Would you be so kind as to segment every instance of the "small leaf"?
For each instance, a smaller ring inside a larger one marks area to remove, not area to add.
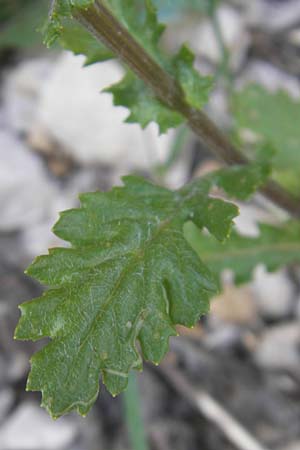
[[[150,89],[132,73],[128,72],[123,79],[119,82],[104,90],[104,92],[108,92],[113,94],[114,105],[127,107],[131,112],[125,121],[129,123],[139,123],[143,129],[151,122],[154,121],[159,125],[159,129],[161,133],[166,132],[169,128],[176,127],[182,123],[184,119],[180,114],[170,109],[154,97]]]
[[[80,54],[86,56],[86,60],[85,65],[93,64],[97,62],[102,62],[114,58],[114,56],[105,46],[100,44],[97,40],[80,25],[69,19],[65,19],[62,23],[62,28],[60,33],[59,40],[60,44],[65,48],[72,51],[76,55]]]
[[[195,108],[200,109],[208,102],[209,96],[212,89],[213,82],[213,78],[209,76],[200,76],[199,72],[194,67],[195,56],[188,47],[184,45],[174,59],[173,63],[175,67],[176,78],[179,82],[185,94],[185,97],[188,103]]]
[[[191,221],[184,226],[184,233],[186,238],[190,244],[212,271],[220,281],[222,272],[224,269],[231,269],[235,277],[235,283],[242,283],[247,282],[251,279],[254,268],[259,264],[264,264],[268,271],[273,271],[287,264],[300,262],[300,224],[297,222],[288,222],[279,227],[263,224],[259,224],[259,237],[247,237],[239,235],[236,231],[233,231],[230,237],[224,244],[217,241],[212,237],[203,234]]]
[[[267,179],[272,174],[272,167],[271,162],[274,155],[274,151],[272,147],[268,145],[264,145],[258,150],[256,160],[247,165],[241,166],[233,166],[216,172],[214,177],[215,183],[227,193],[231,197],[241,200],[246,200],[257,190],[266,183]]]
[[[117,18],[133,37],[159,64],[163,65],[167,64],[159,45],[160,38],[165,29],[165,25],[159,23],[157,19],[157,13],[152,1],[148,0],[138,1],[140,0],[106,0],[103,2],[108,7],[113,15]]]
[[[51,8],[49,13],[48,20],[45,27],[44,34],[44,40],[45,44],[49,47],[60,37],[63,30],[63,20],[72,18],[72,11],[81,9],[86,8],[94,4],[95,0],[52,0],[51,4]]]

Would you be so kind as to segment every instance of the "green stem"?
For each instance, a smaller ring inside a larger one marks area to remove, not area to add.
[[[125,410],[126,419],[129,437],[132,448],[132,450],[149,450],[149,446],[148,446],[141,413],[140,406],[140,401],[137,382],[136,374],[132,371],[129,375],[128,385],[127,389],[123,394]]]

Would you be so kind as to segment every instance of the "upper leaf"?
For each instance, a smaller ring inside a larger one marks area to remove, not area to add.
[[[51,6],[47,23],[45,29],[45,45],[50,46],[60,37],[63,30],[63,21],[67,18],[71,18],[73,10],[85,8],[90,6],[94,4],[95,0],[51,0]]]
[[[203,234],[193,223],[189,222],[185,226],[184,230],[185,236],[188,241],[215,275],[220,279],[223,270],[228,269],[232,270],[236,283],[244,283],[251,279],[254,268],[259,264],[264,264],[268,271],[273,271],[287,264],[300,262],[300,224],[297,222],[288,222],[280,227],[264,224],[259,225],[259,237],[247,237],[239,235],[236,231],[233,231],[229,239],[223,243],[218,242],[212,237]]]
[[[194,63],[195,57],[192,51],[187,46],[183,45],[173,60],[174,70],[175,75],[183,90],[187,103],[197,109],[201,109],[207,102],[213,85],[213,79],[209,76],[200,76],[199,72],[194,67]]]
[[[85,65],[93,64],[94,63],[108,60],[114,58],[113,53],[107,49],[104,45],[102,45],[88,32],[79,24],[69,19],[65,19],[63,23],[59,38],[60,45],[65,48],[72,51],[76,55],[80,54],[86,56],[86,60]]]
[[[222,241],[228,237],[232,224],[232,220],[238,213],[238,208],[233,204],[208,196],[214,182],[226,190],[225,170],[195,181],[175,192],[154,185],[140,178],[132,176],[124,178],[125,187],[118,187],[107,193],[99,192],[81,195],[81,208],[64,212],[53,229],[56,235],[71,243],[72,247],[50,249],[49,254],[37,258],[26,272],[48,286],[49,290],[41,297],[21,305],[22,316],[16,330],[16,338],[36,340],[49,336],[53,340],[33,356],[31,372],[28,381],[28,389],[43,391],[43,404],[54,417],[74,409],[84,415],[88,412],[98,393],[100,372],[109,391],[114,395],[126,388],[128,373],[132,368],[141,368],[141,358],[137,345],[138,341],[144,358],[157,363],[161,360],[168,348],[168,338],[175,334],[175,324],[192,326],[200,315],[208,311],[209,299],[217,290],[215,279],[185,239],[183,232],[184,225],[189,219],[200,228],[204,227],[218,239]],[[237,189],[244,184],[237,173],[236,179]]]
[[[103,0],[102,3],[106,5],[111,12],[128,31],[137,42],[160,64],[166,66],[168,65],[168,61],[164,56],[159,46],[160,39],[165,27],[165,25],[158,23],[156,9],[151,0]]]
[[[113,101],[115,106],[124,106],[128,108],[130,113],[126,119],[126,122],[131,123],[139,123],[143,129],[152,121],[156,122],[159,126],[160,132],[162,133],[166,132],[169,128],[176,127],[183,122],[183,117],[178,113],[170,109],[153,96],[151,89],[147,87],[143,81],[138,79],[132,72],[128,72],[121,81],[104,90],[104,92],[109,92],[113,94]]]
[[[158,22],[156,10],[151,0],[103,0],[99,2],[106,6],[119,22],[155,61],[175,79],[182,89],[186,102],[191,106],[198,109],[203,107],[207,101],[213,83],[211,77],[202,76],[194,67],[194,55],[186,46],[182,47],[176,56],[167,56],[162,50],[159,42],[165,26]],[[130,111],[127,121],[140,123],[142,127],[146,127],[151,121],[157,122],[160,132],[165,132],[170,128],[175,127],[184,121],[183,116],[162,104],[148,87],[132,73],[128,72],[122,81],[110,87],[107,91],[113,93],[115,105],[126,106]],[[91,36],[72,20],[72,12],[77,11],[94,4],[94,0],[56,0],[50,16],[46,34],[46,42],[50,46],[55,39],[59,38],[62,45],[77,54],[81,53],[87,56],[87,63],[99,62],[113,57],[112,53],[104,48],[95,38]]]

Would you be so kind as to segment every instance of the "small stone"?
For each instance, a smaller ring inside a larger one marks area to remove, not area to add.
[[[215,320],[233,324],[242,324],[246,325],[256,322],[257,317],[255,304],[251,290],[248,286],[245,286],[238,288],[232,285],[225,285],[223,293],[212,301],[211,306],[210,320],[213,321]]]
[[[212,350],[225,350],[232,349],[243,341],[243,332],[242,327],[238,326],[239,325],[225,323],[223,324],[219,323],[212,329],[210,329],[208,333],[204,335],[202,341],[207,349]]]
[[[254,277],[252,287],[254,293],[254,297],[258,310],[263,317],[267,319],[276,320],[284,318],[289,316],[293,310],[295,297],[295,289],[293,284],[289,279],[284,269],[274,273],[268,273],[263,265],[259,265],[254,272]]]
[[[250,39],[246,29],[243,16],[235,9],[226,5],[223,5],[217,9],[217,17],[225,45],[228,50],[230,57],[230,64],[233,69],[237,69],[241,64],[243,60],[250,41]],[[196,30],[192,45],[198,55],[205,55],[210,60],[216,63],[220,62],[222,57],[219,43],[218,42],[210,20],[208,20],[200,24]]]
[[[285,30],[299,21],[300,17],[300,5],[299,0],[267,1],[268,0],[258,0],[254,1],[245,1],[245,6],[247,9],[248,20],[251,25],[260,27],[265,30],[276,31]]]
[[[291,322],[283,325],[273,326],[263,333],[254,353],[254,359],[257,364],[265,369],[276,370],[287,370],[292,371],[298,374],[300,369],[299,347],[300,343],[300,329],[299,322]]]
[[[37,58],[23,61],[6,74],[1,92],[3,97],[3,110],[5,115],[2,120],[7,127],[19,132],[27,132],[36,118],[38,101],[42,86],[54,67],[53,61],[48,58]]]
[[[0,202],[1,208],[0,231],[9,231],[23,229],[45,218],[48,214],[49,206],[57,194],[57,190],[53,183],[48,179],[43,165],[38,156],[31,153],[24,143],[12,134],[8,132],[0,130]]]
[[[114,107],[111,93],[100,93],[103,89],[120,80],[124,72],[120,65],[115,61],[109,61],[99,64],[83,67],[84,57],[80,56],[75,56],[70,53],[64,52],[57,61],[54,69],[43,86],[40,98],[37,119],[32,128],[43,129],[48,133],[51,139],[55,140],[74,160],[81,164],[92,164],[96,162],[119,167],[128,172],[131,167],[144,169],[163,161],[168,152],[174,131],[159,136],[157,124],[152,123],[143,131],[139,124],[128,124],[123,122],[130,113],[125,107]]]
[[[72,443],[77,434],[76,424],[67,419],[63,418],[58,421],[53,421],[43,409],[32,403],[25,403],[20,405],[16,411],[10,416],[0,429],[0,448],[4,450],[57,450],[64,449]]]

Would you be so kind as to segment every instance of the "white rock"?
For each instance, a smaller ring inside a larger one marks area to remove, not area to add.
[[[219,43],[218,42],[210,20],[208,18],[200,22],[198,19],[194,22],[181,25],[176,30],[169,32],[168,42],[169,40],[173,47],[177,48],[184,42],[188,42],[193,51],[202,58],[205,57],[215,63],[220,62],[222,56]],[[233,69],[239,67],[244,57],[245,53],[250,41],[249,36],[245,27],[245,22],[243,16],[235,9],[226,5],[223,5],[218,8],[217,15],[224,42],[230,53],[230,63]]]
[[[44,127],[76,160],[82,163],[92,163],[96,161],[103,163],[124,167],[146,168],[164,159],[172,137],[172,132],[162,136],[158,137],[158,127],[154,124],[150,124],[144,132],[139,125],[122,123],[129,113],[126,108],[113,106],[111,94],[99,92],[104,88],[120,80],[123,71],[116,61],[110,61],[83,68],[84,57],[75,56],[70,53],[63,53],[46,83],[44,84],[38,112],[38,126]]]
[[[286,317],[291,313],[294,304],[295,290],[293,284],[288,278],[284,270],[273,273],[268,273],[262,265],[259,265],[254,272],[254,276],[252,286],[258,310],[264,317],[271,319],[278,319]]]
[[[230,63],[233,69],[235,69],[239,67],[244,57],[245,53],[250,41],[250,39],[246,29],[243,17],[239,12],[234,9],[227,6],[221,6],[217,12],[217,16],[225,45],[229,51],[230,57]],[[217,41],[216,35],[212,28],[211,22],[207,22],[203,28],[199,28],[199,32],[196,37],[199,47],[199,54],[203,53],[215,62],[220,61],[221,57],[220,47]]]
[[[48,58],[38,58],[30,60],[26,60],[18,65],[12,70],[7,72],[4,79],[2,91],[3,101],[3,112],[6,114],[1,117],[1,122],[6,124],[6,126],[20,132],[26,132],[32,126],[32,122],[36,119],[37,105],[41,88],[54,66],[52,60]]]
[[[224,128],[224,129],[228,128],[231,123],[231,119],[228,113],[228,99],[225,91],[221,88],[216,89],[211,93],[208,105],[207,106],[207,111],[210,117],[214,118],[215,123],[217,123],[219,127]]]
[[[78,193],[89,190],[90,186],[87,182],[83,183],[77,178],[75,183],[62,189],[54,180],[50,178],[40,158],[28,149],[24,143],[14,136],[0,129],[0,206],[1,210],[0,221],[0,231],[22,231],[22,238],[24,249],[29,257],[33,257],[40,253],[45,253],[49,247],[63,243],[51,231],[52,226],[58,218],[58,212],[78,205]]]
[[[42,163],[36,155],[32,154],[22,142],[12,135],[0,130],[0,205],[1,209],[0,226],[1,231],[15,230],[29,226],[41,220],[48,215],[49,205],[57,193],[54,184],[48,180],[44,169]]]
[[[299,352],[300,336],[300,326],[299,322],[290,322],[290,323],[269,328],[262,336],[260,341],[254,353],[254,358],[257,364],[267,369],[276,370],[290,370],[299,372],[300,366]]]
[[[282,30],[298,22],[300,18],[300,4],[299,0],[287,0],[279,2],[263,0],[244,0],[244,4],[247,9],[248,20],[251,25],[260,26],[265,30],[276,31]]]
[[[57,450],[62,449],[70,445],[76,436],[77,433],[75,424],[67,419],[63,418],[56,422],[52,420],[44,410],[32,403],[23,403],[8,419],[0,429],[0,448],[4,450]]]
[[[238,233],[244,236],[255,237],[259,237],[259,230],[258,223],[265,223],[276,224],[277,223],[276,218],[274,220],[275,215],[270,212],[265,208],[258,206],[250,204],[242,203],[238,204],[240,212],[239,216],[236,217],[234,221],[237,229]]]

